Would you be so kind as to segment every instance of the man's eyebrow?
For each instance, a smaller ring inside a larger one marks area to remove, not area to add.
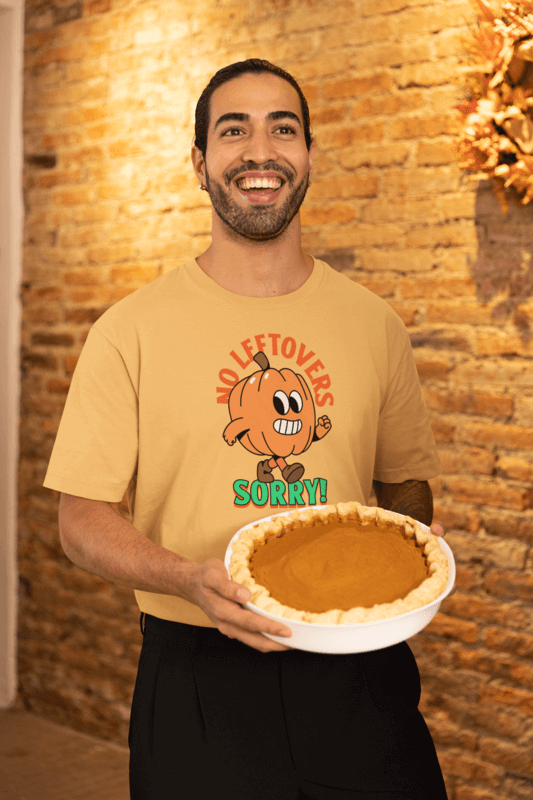
[[[281,119],[288,118],[297,122],[301,127],[301,122],[298,116],[294,112],[290,111],[281,111],[277,111],[271,112],[267,115],[267,119],[272,120],[277,120]]]
[[[251,115],[241,112],[229,112],[220,116],[214,126],[214,132],[223,122],[230,121],[237,121],[244,122],[249,121]],[[292,111],[281,110],[270,112],[267,116],[267,120],[276,120],[288,118],[297,122],[301,127],[301,122],[298,116]]]

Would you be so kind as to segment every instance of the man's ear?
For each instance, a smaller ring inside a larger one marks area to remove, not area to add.
[[[312,178],[314,166],[315,145],[313,141],[309,150],[309,159],[310,163],[309,176],[309,180],[313,179]]]
[[[206,185],[205,162],[203,154],[199,148],[193,145],[191,152],[191,158],[194,170],[197,177],[200,185]]]

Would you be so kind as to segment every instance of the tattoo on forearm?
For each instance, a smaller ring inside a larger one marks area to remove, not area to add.
[[[374,481],[374,487],[376,494],[378,505],[382,508],[396,512],[413,518],[429,526],[433,518],[433,499],[431,489],[427,481],[408,480],[402,483],[391,484]]]

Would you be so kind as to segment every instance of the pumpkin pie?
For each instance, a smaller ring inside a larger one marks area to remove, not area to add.
[[[350,624],[387,619],[426,605],[441,594],[448,582],[448,560],[440,546],[438,538],[424,530],[414,519],[375,507],[369,508],[353,502],[295,511],[289,515],[272,517],[243,531],[232,547],[230,566],[231,578],[247,587],[251,591],[250,603],[275,615],[295,620],[323,624]]]

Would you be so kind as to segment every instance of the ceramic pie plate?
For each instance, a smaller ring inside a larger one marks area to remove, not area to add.
[[[403,614],[383,620],[352,624],[320,624],[293,620],[270,613],[249,602],[241,604],[247,609],[259,615],[282,623],[292,631],[292,637],[280,637],[268,634],[263,634],[272,640],[290,647],[312,652],[342,654],[364,652],[386,648],[410,638],[426,627],[436,614],[442,601],[453,590],[456,575],[455,564],[452,550],[442,537],[438,537],[439,544],[448,561],[448,581],[446,587],[438,597],[426,605]],[[224,562],[230,576],[230,562],[232,554],[232,547],[243,531],[251,528],[261,522],[293,513],[291,510],[257,520],[241,528],[232,538],[226,551]],[[419,523],[424,531],[429,532],[429,527]],[[309,508],[321,508],[326,506],[312,506]]]

